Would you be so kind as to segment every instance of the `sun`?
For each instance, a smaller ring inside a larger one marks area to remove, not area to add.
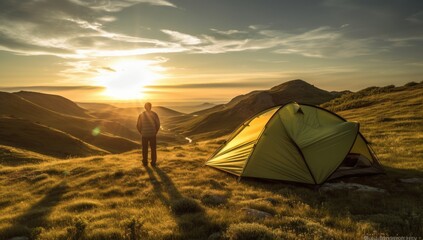
[[[160,73],[161,69],[156,66],[152,66],[150,61],[130,60],[125,61],[120,61],[113,64],[109,67],[105,67],[100,70],[100,73],[96,79],[97,83],[105,88],[103,95],[116,100],[125,100],[142,99],[145,91],[144,86],[151,84],[162,77]]]

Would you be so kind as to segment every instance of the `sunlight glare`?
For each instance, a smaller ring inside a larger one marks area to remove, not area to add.
[[[100,70],[100,74],[96,79],[98,84],[105,87],[104,95],[110,98],[118,100],[124,100],[139,99],[143,98],[144,88],[147,85],[152,84],[156,80],[162,77],[160,73],[163,69],[157,66],[153,66],[151,61],[131,60],[126,61],[121,61],[114,64],[109,68],[103,68]]]

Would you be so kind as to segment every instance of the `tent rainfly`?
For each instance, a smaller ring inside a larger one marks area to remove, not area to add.
[[[271,108],[260,113],[243,123],[219,149],[207,160],[206,165],[225,171],[240,177],[248,177],[270,179],[312,184],[321,184],[328,180],[349,175],[384,173],[383,169],[369,144],[359,130],[359,124],[355,122],[349,122],[332,112],[316,106],[292,102],[285,105]]]

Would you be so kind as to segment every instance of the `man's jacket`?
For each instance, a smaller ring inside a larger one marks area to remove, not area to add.
[[[137,123],[137,128],[140,133],[143,137],[155,137],[160,128],[160,121],[158,116],[155,112],[151,111],[145,111],[139,115]]]

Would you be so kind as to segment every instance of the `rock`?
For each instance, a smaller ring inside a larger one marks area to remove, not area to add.
[[[263,200],[268,202],[272,204],[272,205],[276,205],[280,202],[279,201],[273,198],[267,198],[263,199]]]
[[[404,179],[399,179],[400,182],[405,183],[423,183],[423,178],[408,178]]]
[[[386,191],[387,190],[378,188],[360,184],[354,183],[347,183],[342,182],[338,183],[327,183],[323,184],[320,188],[320,191],[325,192],[335,191],[340,190],[348,190],[358,192],[365,192],[382,193],[386,193]]]
[[[225,186],[227,186],[227,184],[223,182],[219,182],[215,180],[211,179],[210,181],[209,179],[209,184],[213,187],[211,188],[218,189],[224,189]]]
[[[254,200],[256,201],[263,202],[267,202],[273,205],[273,206],[279,204],[280,202],[280,201],[273,198],[269,198],[271,197],[267,198],[259,198]]]
[[[216,233],[212,233],[208,238],[208,240],[219,240],[224,239],[223,236],[223,234],[219,232],[214,232]]]
[[[263,219],[268,217],[272,217],[272,214],[271,214],[267,212],[262,211],[250,208],[242,208],[242,209],[246,214],[247,216],[258,219]]]

